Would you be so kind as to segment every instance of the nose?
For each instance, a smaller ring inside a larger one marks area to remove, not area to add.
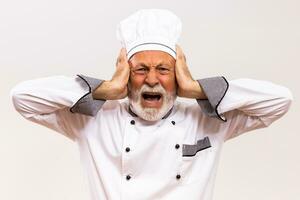
[[[159,81],[157,77],[156,71],[154,70],[150,70],[147,74],[145,81],[149,86],[154,87],[157,83],[158,85]]]

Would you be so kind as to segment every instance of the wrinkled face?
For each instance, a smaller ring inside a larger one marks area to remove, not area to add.
[[[138,116],[148,121],[155,121],[160,119],[170,110],[173,105],[176,98],[176,91],[175,64],[175,60],[172,56],[165,52],[156,50],[148,50],[146,51],[142,51],[135,54],[130,58],[129,63],[131,70],[129,82],[128,86],[129,90],[129,95],[128,95],[131,108]]]

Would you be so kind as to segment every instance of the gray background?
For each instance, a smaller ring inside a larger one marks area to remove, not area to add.
[[[77,147],[71,141],[52,131],[25,120],[14,110],[9,98],[9,90],[19,82],[30,79],[55,75],[73,76],[78,73],[109,80],[114,71],[114,64],[119,51],[120,45],[116,39],[115,30],[119,21],[139,8],[167,8],[177,14],[183,21],[183,32],[179,43],[186,54],[191,73],[195,79],[221,75],[230,80],[243,77],[267,80],[283,85],[291,89],[295,99],[289,112],[281,119],[268,128],[250,132],[230,141],[225,144],[219,167],[215,190],[215,200],[250,200],[254,199],[273,200],[291,199],[298,200],[300,195],[299,185],[300,173],[298,113],[300,112],[298,99],[300,92],[299,88],[300,16],[300,2],[296,0],[247,0],[173,1],[124,1],[58,0],[12,0],[0,2],[0,87],[1,125],[0,134],[0,199],[7,200],[29,199],[34,200],[77,200],[88,199],[89,195],[83,171],[80,165]]]

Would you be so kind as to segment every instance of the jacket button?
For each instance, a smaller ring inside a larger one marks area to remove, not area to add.
[[[171,121],[172,124],[175,125],[175,121]]]
[[[179,175],[178,173],[176,176],[176,180],[177,178],[179,180],[181,177],[180,173]]]
[[[128,152],[130,151],[130,148],[128,147],[126,147],[125,151]]]
[[[131,178],[130,174],[129,176],[128,174],[126,177],[127,180],[130,180]]]
[[[180,147],[179,143],[178,145],[177,143],[175,146],[176,149],[179,149]]]
[[[133,120],[132,119],[130,123],[133,125],[135,124],[135,121]]]

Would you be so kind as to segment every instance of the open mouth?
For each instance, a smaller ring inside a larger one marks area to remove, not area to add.
[[[163,94],[152,92],[146,92],[142,94],[142,97],[147,101],[159,101],[161,99],[162,95]]]

